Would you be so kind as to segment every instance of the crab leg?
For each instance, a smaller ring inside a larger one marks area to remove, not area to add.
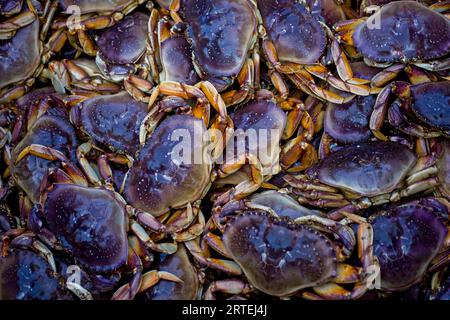
[[[78,31],[77,29],[77,34],[78,40],[84,53],[90,56],[96,56],[98,50],[95,46],[94,42],[92,40],[84,30],[79,29]]]
[[[415,85],[425,83],[438,81],[438,79],[436,75],[425,70],[417,67],[413,65],[409,65],[405,68],[405,72],[406,72],[411,83],[411,84]]]
[[[130,282],[119,288],[113,295],[111,299],[114,300],[132,300],[139,291],[142,283],[142,272],[143,268],[142,263],[138,255],[134,251],[130,246],[128,253],[127,265],[133,272],[133,276]]]
[[[179,242],[183,242],[192,240],[198,237],[204,232],[205,224],[205,220],[204,216],[201,211],[200,211],[197,216],[197,222],[192,224],[187,228],[180,232],[174,233],[173,232],[172,237],[175,241]]]
[[[21,151],[16,160],[16,164],[24,158],[29,155],[33,155],[44,159],[53,161],[57,160],[60,161],[63,167],[67,172],[73,181],[78,184],[83,186],[87,186],[88,184],[82,172],[73,164],[70,161],[63,153],[55,149],[41,145],[33,144],[28,146]]]
[[[310,143],[303,141],[306,140],[303,134],[293,139],[288,141],[283,147],[280,154],[280,161],[281,167],[289,172],[299,172],[304,170],[317,162],[318,158],[317,153],[314,147]],[[292,167],[299,159],[301,159],[301,165]]]
[[[144,269],[150,266],[154,259],[154,255],[137,236],[133,235],[128,235],[128,244],[139,257],[143,265]]]
[[[219,292],[234,295],[247,294],[253,291],[253,290],[248,284],[244,282],[240,279],[229,279],[225,280],[220,280],[212,282],[208,288],[204,295],[204,300],[215,300],[215,293]]]
[[[294,133],[300,125],[307,132],[305,137],[308,141],[312,140],[315,130],[314,126],[314,122],[312,118],[306,110],[305,105],[300,100],[297,104],[296,102],[294,106],[287,114],[286,125],[281,139],[287,139],[291,138]]]
[[[274,70],[269,70],[269,76],[271,80],[271,81],[279,95],[282,99],[286,99],[287,98],[289,94],[289,90],[287,85],[283,79],[280,73]],[[305,91],[305,89],[301,88],[301,89]]]
[[[324,159],[330,155],[331,151],[331,146],[334,140],[330,135],[325,132],[324,132],[321,137],[320,143],[318,151],[318,155],[319,159]]]
[[[35,13],[31,11],[26,11],[7,20],[1,23],[0,24],[0,39],[5,40],[9,39],[14,36],[17,30],[26,26],[30,24],[35,21],[37,17]]]
[[[450,63],[449,59],[442,59],[444,60],[439,60],[431,61],[424,63],[417,62],[413,64],[419,67],[429,71],[439,71],[448,70],[450,67]]]
[[[113,189],[114,182],[113,173],[110,164],[110,162],[123,166],[130,168],[132,164],[132,160],[128,156],[116,154],[111,154],[107,153],[109,154],[104,154],[100,155],[97,161],[97,165],[99,174],[104,181],[107,188]]]
[[[224,101],[227,106],[231,106],[243,103],[252,97],[251,95],[254,90],[254,85],[255,65],[253,59],[247,59],[237,77],[237,81],[241,87],[237,90],[232,90],[225,92],[222,96]]]
[[[200,209],[197,207],[193,207],[189,202],[185,209],[179,210],[172,214],[170,216],[166,223],[167,227],[167,232],[172,234],[180,232],[184,230],[192,224],[200,212]]]
[[[226,163],[222,165],[218,172],[219,177],[225,177],[237,171],[245,164],[249,164],[251,169],[251,179],[243,181],[236,186],[220,196],[218,202],[225,203],[232,199],[239,199],[243,198],[257,190],[261,186],[263,179],[262,166],[258,158],[254,155],[250,153],[245,153],[247,154],[239,155],[230,163]]]
[[[177,251],[177,243],[155,243],[150,237],[143,227],[138,223],[136,222],[132,222],[130,228],[137,237],[147,246],[151,249],[155,251],[171,254]]]
[[[356,84],[349,82],[352,81],[357,82],[358,80],[354,78],[344,81],[336,77],[325,67],[321,65],[312,65],[310,66],[305,66],[305,70],[317,77],[325,81],[335,88],[342,91],[362,96],[366,96],[370,94],[370,89],[367,85],[361,84]],[[360,82],[366,82],[368,81],[362,80]]]
[[[388,85],[380,92],[376,100],[369,122],[369,126],[374,136],[383,141],[387,141],[387,137],[380,131],[384,123],[386,115],[388,111],[389,107],[389,99],[392,89],[392,85]]]
[[[78,161],[85,175],[89,181],[93,184],[97,186],[100,186],[101,184],[100,180],[96,172],[92,167],[89,162],[86,158],[86,155],[91,151],[93,147],[91,143],[87,142],[88,143],[84,143],[77,148],[77,155]]]
[[[442,1],[433,4],[429,6],[430,9],[435,10],[438,12],[443,13],[444,13],[450,10],[450,1]]]
[[[204,237],[209,246],[223,256],[231,260],[231,256],[228,254],[220,237],[210,232],[208,232]]]
[[[333,92],[318,86],[314,82],[311,78],[305,75],[306,70],[305,72],[300,72],[293,74],[288,74],[288,76],[293,83],[299,88],[303,90],[306,86],[307,90],[307,93],[311,94],[321,100],[328,101],[337,104],[342,104],[351,100],[354,96],[343,97]]]
[[[198,244],[198,238],[193,240],[185,242],[184,243],[189,251],[198,262],[206,266],[214,269],[219,270],[232,275],[241,275],[242,271],[238,264],[231,260],[229,260],[210,258],[208,253]]]
[[[406,68],[403,64],[395,64],[393,65],[388,67],[374,76],[371,81],[371,86],[374,87],[383,87],[385,84],[394,79]]]
[[[168,272],[164,271],[151,270],[151,271],[145,273],[142,277],[142,283],[139,289],[138,293],[141,293],[157,284],[160,280],[164,280],[179,283],[183,283],[183,282],[180,278],[173,274]]]
[[[151,12],[148,24],[148,36],[147,55],[150,67],[150,71],[152,79],[154,83],[158,83],[160,79],[159,76],[159,66],[161,65],[160,60],[159,45],[165,38],[170,36],[169,31],[165,22],[161,23],[158,23],[159,17],[159,13],[157,9],[152,9]]]
[[[7,103],[15,100],[23,96],[27,93],[28,89],[28,86],[24,85],[20,85],[9,89],[8,88],[0,92],[0,104]]]
[[[356,19],[344,21],[336,23],[334,27],[334,31],[338,34],[338,41],[345,44],[350,46],[354,46],[353,37],[354,32],[357,26],[363,23],[368,19],[366,18],[362,18],[360,19]]]
[[[292,188],[291,192],[296,196],[299,203],[306,204],[321,208],[341,208],[349,204],[349,201],[336,189],[318,182],[310,181],[307,177],[302,175],[296,176],[287,175],[283,178]]]

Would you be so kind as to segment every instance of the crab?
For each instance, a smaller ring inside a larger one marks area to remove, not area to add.
[[[68,253],[76,260],[78,265],[95,279],[97,290],[112,290],[120,279],[120,274],[125,270],[131,270],[131,279],[113,293],[113,299],[132,299],[137,293],[141,285],[142,277],[142,261],[134,249],[128,242],[128,231],[133,229],[134,221],[129,217],[133,216],[132,210],[118,194],[104,188],[89,187],[85,177],[76,173],[56,169],[50,173],[50,177],[48,185],[44,190],[39,202],[32,209],[29,214],[28,225],[45,243],[56,250]],[[175,281],[180,281],[177,277],[166,272],[155,271],[151,273],[154,285],[160,279]],[[47,148],[42,150],[42,154],[55,155],[55,150]],[[36,150],[40,148],[36,145],[31,145]]]
[[[149,71],[147,56],[148,23],[149,15],[141,12],[135,12],[126,16],[119,22],[101,32],[94,41],[89,38],[84,40],[84,50],[96,57],[95,64],[78,59],[57,61],[52,61],[49,66],[49,76],[56,88],[63,92],[77,86],[76,81],[86,84],[92,84],[92,90],[99,91],[101,87],[105,88],[119,86],[123,82],[125,89],[139,100],[145,99],[142,96],[153,88],[153,84],[147,80]],[[51,40],[54,47],[62,47],[57,38]]]
[[[264,90],[259,90],[255,99],[237,108],[230,116],[236,129],[234,135],[228,144],[223,157],[223,163],[219,168],[219,177],[218,184],[238,184],[228,192],[221,195],[221,197],[240,198],[254,192],[272,176],[278,174],[282,168],[291,171],[300,171],[316,162],[317,156],[313,146],[309,143],[314,133],[314,126],[308,113],[301,102],[293,102],[295,105],[288,107],[287,115],[276,101],[271,93]],[[242,169],[248,163],[250,167],[250,173],[242,176]],[[300,134],[291,138],[299,126],[305,130]],[[297,167],[295,163],[301,159],[301,164]]]
[[[22,228],[7,229],[2,235],[0,263],[0,296],[2,300],[71,300],[75,298],[71,293],[83,300],[92,299],[90,293],[77,283],[67,282],[60,273],[57,272],[57,267],[52,253],[43,242],[38,239],[35,234]]]
[[[42,78],[51,80],[53,86],[56,91],[62,94],[69,92],[74,96],[79,96],[76,101],[78,101],[84,97],[89,97],[100,94],[112,94],[120,92],[122,88],[120,84],[104,78],[104,77],[96,63],[92,60],[81,58],[73,59],[53,60],[48,63],[48,67],[42,71]]]
[[[376,11],[379,7],[387,4],[392,2],[401,1],[399,0],[359,0],[358,3],[359,10],[362,16],[365,13]],[[421,3],[425,5],[430,5],[433,9],[444,8],[446,5],[444,0],[440,3],[433,0],[414,0]]]
[[[32,85],[42,69],[41,52],[42,54],[42,43],[40,39],[40,24],[38,18],[26,26],[19,29],[15,33],[10,39],[0,41],[0,71],[2,75],[0,82],[0,103],[6,103],[23,96]]]
[[[44,52],[44,42],[48,32],[49,26],[56,12],[56,2],[46,1],[43,8],[39,2],[31,0],[26,0],[27,4],[22,13],[0,24],[0,39],[0,70],[3,75],[0,81],[0,103],[7,103],[19,98],[25,94],[33,85],[36,79],[42,71],[49,58]],[[56,43],[48,43],[49,50],[55,50]],[[23,1],[19,1],[21,7]]]
[[[148,26],[149,15],[140,12],[136,12],[129,15],[112,27],[105,30],[98,38],[96,42],[99,49],[96,55],[96,62],[101,71],[106,78],[116,81],[121,81],[131,74],[135,74],[137,70],[137,66],[145,61],[145,54],[147,45],[148,31]]]
[[[331,103],[327,103],[324,119],[324,131],[319,148],[319,154],[320,158],[324,158],[330,154],[332,148],[336,148],[336,144],[340,145],[351,144],[367,141],[372,136],[369,124],[370,117],[377,97],[373,95],[368,96],[357,96],[348,102],[340,105]],[[379,69],[366,66],[363,62],[355,62],[350,64],[354,73],[358,78],[371,80],[372,76],[378,73]]]
[[[71,109],[71,119],[91,141],[80,146],[78,154],[81,167],[92,184],[113,189],[113,178],[109,162],[126,165],[129,169],[119,191],[131,206],[143,211],[140,216],[151,223],[156,222],[154,217],[166,220],[170,212],[174,212],[167,222],[166,233],[171,233],[180,241],[185,237],[189,238],[201,231],[202,215],[198,207],[198,202],[207,191],[215,175],[212,171],[213,160],[221,154],[223,140],[228,141],[230,125],[225,106],[217,92],[211,84],[204,82],[195,87],[173,82],[164,82],[155,88],[150,106],[136,101],[125,92],[114,95],[98,96],[84,100]],[[180,134],[190,134],[181,138],[189,140],[193,148],[201,147],[205,154],[200,153],[195,158],[197,162],[191,163],[193,154],[191,149],[184,149],[182,159],[177,159],[174,150],[180,143],[176,128]],[[87,153],[94,149],[102,149],[105,145],[111,152],[103,153],[98,160],[98,171],[94,169],[86,159]],[[210,102],[219,114],[210,124]],[[210,133],[211,145],[206,138],[206,133]],[[160,94],[168,97],[157,101]],[[211,126],[211,132],[206,132],[206,125]],[[191,224],[198,216],[199,224]],[[124,113],[129,113],[133,117],[123,117]],[[176,181],[177,188],[168,181]],[[174,110],[178,115],[168,115]],[[192,99],[196,105],[190,106]],[[154,158],[155,152],[161,156]],[[104,121],[105,117],[112,120]]]
[[[161,254],[158,264],[158,270],[168,272],[177,276],[183,282],[161,281],[155,285],[149,286],[149,281],[153,279],[148,275],[144,274],[142,283],[137,299],[150,300],[193,300],[198,299],[201,288],[199,279],[200,275],[196,268],[192,264],[189,258],[187,250],[183,246],[179,246],[177,251],[173,254]]]
[[[146,2],[145,0],[102,0],[93,2],[86,0],[59,0],[59,5],[64,14],[72,15],[52,22],[51,28],[55,30],[50,38],[62,40],[62,44],[69,39],[72,44],[81,51],[92,56],[96,56],[96,51],[91,39],[86,31],[93,30],[99,30],[108,28],[114,25],[134,10],[140,5]],[[78,39],[79,45],[77,44]]]
[[[192,58],[192,50],[187,38],[181,31],[177,29],[173,22],[166,17],[162,18],[156,23],[159,17],[158,11],[154,10],[151,16],[150,35],[156,35],[150,38],[152,45],[154,51],[157,50],[153,55],[150,55],[153,65],[152,69],[154,74],[154,80],[158,82],[167,81],[174,81],[191,85],[199,82],[200,78],[196,72]],[[158,30],[152,30],[156,25]]]
[[[259,60],[257,40],[258,38],[256,6],[253,0],[234,0],[230,1],[220,0],[209,1],[201,0],[173,0],[170,6],[170,14],[176,24],[180,24],[182,22],[186,24],[186,37],[191,44],[193,61],[196,70],[201,79],[211,82],[219,92],[223,92],[237,80],[239,89],[231,89],[223,93],[223,98],[228,105],[232,105],[242,103],[252,96],[254,88],[259,84]],[[154,53],[158,51],[153,48]]]
[[[29,200],[33,203],[38,203],[42,185],[45,183],[48,169],[60,166],[59,162],[52,161],[44,158],[33,156],[34,150],[29,146],[32,144],[38,144],[53,148],[58,151],[60,158],[68,159],[72,162],[76,162],[76,151],[78,144],[75,130],[68,120],[68,115],[63,103],[57,95],[50,89],[43,89],[36,92],[32,92],[21,99],[19,105],[24,105],[28,108],[26,119],[25,134],[12,151],[9,166],[10,174],[17,185],[24,191],[27,196],[24,200],[24,204]],[[71,166],[73,171],[80,171],[68,163],[67,166]],[[28,203],[25,207],[30,207]]]
[[[318,77],[339,90],[359,95],[370,95],[370,89],[365,84],[366,80],[354,78],[346,56],[342,51],[337,41],[329,28],[311,15],[303,5],[294,0],[283,0],[274,2],[258,1],[258,9],[262,18],[261,35],[263,44],[262,48],[270,70],[271,79],[281,97],[288,97],[288,88],[280,74],[286,74],[296,86],[311,95],[325,101],[341,104],[349,99],[319,86],[315,82],[313,76]],[[321,58],[326,56],[329,42],[332,57],[340,77],[336,77],[321,63]]]
[[[431,191],[439,185],[438,171],[434,167],[430,155],[417,155],[406,146],[395,142],[372,141],[343,147],[307,170],[306,175],[295,176],[289,175],[283,177],[291,187],[290,191],[298,196],[298,202],[318,207],[329,208],[335,208],[328,216],[339,219],[345,216],[352,216],[356,213],[371,206],[396,201],[426,190]]]
[[[25,4],[23,0],[19,0],[7,1],[4,0],[0,2],[0,16],[6,18],[0,22],[0,40],[6,40],[12,38],[16,33],[20,29],[27,26],[37,20],[39,15],[42,15],[43,8],[40,2],[33,0],[27,0]],[[46,6],[50,6],[50,1],[46,1]],[[53,11],[52,17],[54,13]]]
[[[377,98],[370,121],[370,128],[379,139],[386,139],[383,133],[380,132],[383,125],[385,115],[388,114],[389,123],[394,127],[411,136],[426,138],[434,138],[442,135],[446,136],[450,136],[450,107],[449,103],[450,95],[450,81],[427,82],[415,85],[404,82],[396,81],[391,83],[382,90]],[[390,104],[392,92],[397,97],[394,102]]]
[[[341,42],[356,49],[364,58],[365,64],[385,68],[379,74],[373,77],[371,85],[375,87],[382,87],[397,76],[407,65],[413,65],[431,71],[440,71],[449,69],[448,56],[450,52],[450,21],[446,16],[415,1],[395,1],[385,5],[369,18],[364,18],[337,23],[335,29]],[[371,26],[375,22],[379,23],[382,28]]]
[[[356,244],[355,234],[348,226],[328,219],[312,211],[311,215],[299,212],[294,214],[295,220],[288,217],[292,215],[292,211],[299,207],[292,204],[295,200],[286,198],[281,202],[276,202],[278,198],[275,194],[264,194],[266,204],[276,204],[275,209],[262,205],[258,199],[234,201],[223,204],[216,202],[213,209],[213,219],[215,224],[222,233],[220,237],[209,231],[205,236],[206,242],[222,256],[232,260],[210,258],[203,248],[193,241],[187,244],[193,254],[200,262],[210,267],[235,275],[245,274],[248,283],[235,279],[214,281],[205,293],[205,298],[214,298],[214,294],[219,292],[235,294],[246,294],[256,289],[270,295],[280,297],[289,297],[301,291],[302,297],[310,299],[355,299],[363,295],[368,286],[366,269],[377,264],[371,252],[371,240],[372,230],[369,224],[361,222],[358,237],[359,256],[362,260],[362,269],[344,263],[353,250]],[[355,283],[353,290],[348,291],[336,283]],[[307,291],[311,287],[315,293]]]
[[[402,204],[395,205],[371,215],[368,220],[373,227],[373,249],[380,265],[380,281],[378,289],[384,292],[391,292],[404,290],[421,281],[427,271],[433,273],[437,269],[443,269],[448,263],[449,230],[448,222],[449,204],[447,200],[440,198],[429,198],[410,201]]]
[[[82,143],[77,150],[77,155],[78,161],[91,183],[98,186],[102,184],[97,174],[88,162],[87,155],[92,150],[96,150],[101,152],[97,160],[99,170],[105,170],[108,163],[114,163],[118,165],[129,167],[135,154],[139,148],[141,128],[148,114],[147,104],[134,100],[127,92],[123,91],[116,94],[108,95],[100,95],[88,98],[84,97],[80,98],[75,105],[70,108],[70,119],[72,124],[76,127],[83,137],[87,138],[87,142]],[[115,183],[120,187],[120,183],[114,179],[113,175],[109,175],[105,183],[112,188]]]

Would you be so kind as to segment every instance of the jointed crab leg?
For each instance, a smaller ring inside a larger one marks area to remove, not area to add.
[[[193,239],[195,240],[188,241],[184,243],[189,251],[198,262],[206,266],[214,269],[219,270],[232,275],[242,275],[242,270],[238,264],[231,260],[227,260],[214,258],[210,258],[208,253],[204,251],[198,243],[198,239]]]
[[[76,183],[80,185],[87,186],[88,184],[82,172],[73,164],[70,161],[63,153],[55,149],[41,145],[36,144],[32,144],[21,151],[16,160],[16,163],[20,162],[24,158],[29,155],[33,155],[41,158],[54,161],[56,160],[60,161],[62,165],[67,172],[70,176]]]
[[[142,272],[143,268],[142,263],[138,255],[134,251],[130,246],[129,248],[127,262],[128,267],[133,271],[133,276],[130,282],[119,288],[113,295],[111,299],[114,300],[132,300],[138,292],[142,282]]]
[[[215,293],[219,292],[228,294],[239,295],[244,295],[252,292],[253,288],[250,287],[248,283],[245,282],[240,279],[229,279],[225,280],[219,280],[212,282],[206,291],[204,295],[204,300],[215,300]]]

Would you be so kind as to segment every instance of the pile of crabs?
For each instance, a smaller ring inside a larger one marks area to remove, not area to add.
[[[0,299],[450,299],[450,1],[322,0],[0,0]]]

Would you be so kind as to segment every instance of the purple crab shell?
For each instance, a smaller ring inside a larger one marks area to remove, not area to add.
[[[274,1],[258,0],[257,2],[268,36],[275,46],[280,61],[291,62],[301,64],[311,64],[316,63],[325,52],[327,41],[327,37],[323,28],[315,17],[308,12],[303,5],[293,0],[282,0]]]
[[[307,5],[310,9],[312,15],[320,17],[331,27],[336,23],[347,19],[344,11],[341,6],[337,1],[333,0],[306,0]]]
[[[139,133],[140,127],[148,113],[146,104],[135,100],[127,92],[122,92],[112,95],[101,95],[83,101],[80,106],[78,112],[77,119],[72,119],[93,141],[109,147],[114,151],[134,155],[139,147]]]
[[[71,299],[70,294],[63,289],[60,284],[58,279],[54,275],[47,261],[37,254],[31,251],[23,250],[16,250],[4,257],[0,257],[0,300],[46,300]]]
[[[9,16],[11,16],[20,13],[20,12],[22,8],[23,0],[1,0],[0,3],[0,15]]]
[[[442,248],[448,231],[440,212],[443,206],[435,206],[432,200],[423,199],[404,204],[370,217],[374,232],[374,253],[379,261],[381,269],[381,289],[388,291],[402,290],[407,288],[421,280],[428,266],[432,260]]]
[[[435,82],[425,83],[413,86],[411,86],[411,95],[413,103],[411,104],[411,108],[417,117],[431,127],[450,133],[450,81],[442,81],[440,82]]]
[[[192,85],[198,82],[199,78],[195,70],[192,60],[192,53],[190,45],[184,35],[176,35],[167,39],[161,43],[160,52],[161,50],[161,62],[163,66],[163,75],[164,81],[174,81],[190,85]]]
[[[355,46],[360,53],[365,57],[371,60],[381,63],[388,63],[399,62],[408,63],[418,61],[425,61],[440,58],[450,54],[450,20],[442,14],[432,10],[421,4],[413,1],[397,1],[385,5],[366,22],[357,27],[353,36]],[[379,21],[381,28],[375,27],[370,23]]]
[[[337,264],[334,249],[329,239],[322,234],[306,226],[300,225],[292,225],[285,221],[276,220],[261,212],[248,211],[229,221],[223,235],[224,246],[235,262],[239,264],[250,283],[259,290],[274,296],[286,296],[304,288],[312,287],[329,281],[336,276],[336,270]]]
[[[26,80],[32,76],[39,64],[40,60],[40,51],[39,32],[40,26],[39,21],[37,18],[34,22],[18,30],[14,36],[10,39],[0,41],[0,74],[2,75],[0,78],[0,88],[3,88],[11,84]]]
[[[196,299],[199,287],[199,282],[197,272],[190,262],[189,257],[184,246],[179,246],[177,250],[174,254],[161,254],[160,260],[158,264],[158,270],[172,273],[181,279],[184,283],[178,283],[170,281],[162,280],[157,284],[144,292],[140,298],[147,300],[192,300]]]
[[[136,12],[129,15],[112,27],[104,31],[99,38],[97,42],[100,55],[110,62],[117,64],[133,64],[145,53],[148,35],[148,24],[149,16],[143,13]]]
[[[38,144],[50,147],[62,152],[72,161],[76,162],[76,149],[78,145],[76,133],[74,129],[68,121],[62,117],[54,115],[43,115],[35,122],[33,126],[12,152],[12,156],[13,162],[23,149],[32,144]],[[37,203],[40,195],[40,189],[43,178],[47,173],[49,168],[59,167],[59,163],[51,161],[31,155],[30,154],[12,167],[12,175],[17,183],[26,193],[33,203]]]
[[[257,20],[251,5],[247,0],[182,0],[182,11],[184,18],[188,25],[188,32],[196,63],[207,79],[211,81],[217,88],[220,91],[232,83],[225,78],[236,77],[243,65],[247,57],[247,52],[253,44],[254,36],[256,32]]]
[[[89,271],[96,273],[111,273],[116,271],[126,263],[128,253],[127,230],[127,213],[123,204],[117,200],[112,192],[108,190],[92,188],[69,184],[55,184],[48,194],[45,204],[45,217],[46,227],[53,233],[64,249],[71,253],[77,261]]]
[[[405,146],[397,143],[376,141],[378,142],[368,142],[357,145],[351,145],[343,148],[333,153],[317,165],[312,167],[307,171],[307,175],[313,179],[317,178],[321,182],[328,185],[363,196],[375,196],[381,194],[388,193],[394,190],[404,178],[411,168],[415,165],[417,158],[415,154]]]
[[[205,190],[210,183],[211,161],[202,157],[204,151],[202,138],[206,131],[203,121],[190,115],[172,115],[161,122],[143,147],[139,151],[137,158],[129,172],[124,189],[124,197],[133,207],[150,213],[156,216],[160,216],[172,208],[183,207],[201,198]]]
[[[369,126],[370,117],[377,97],[371,95],[369,96],[357,96],[349,102],[339,105],[333,104],[329,104],[326,110],[324,122],[324,129],[332,138],[338,142],[346,144],[361,142],[366,140],[371,136],[371,132]]]

